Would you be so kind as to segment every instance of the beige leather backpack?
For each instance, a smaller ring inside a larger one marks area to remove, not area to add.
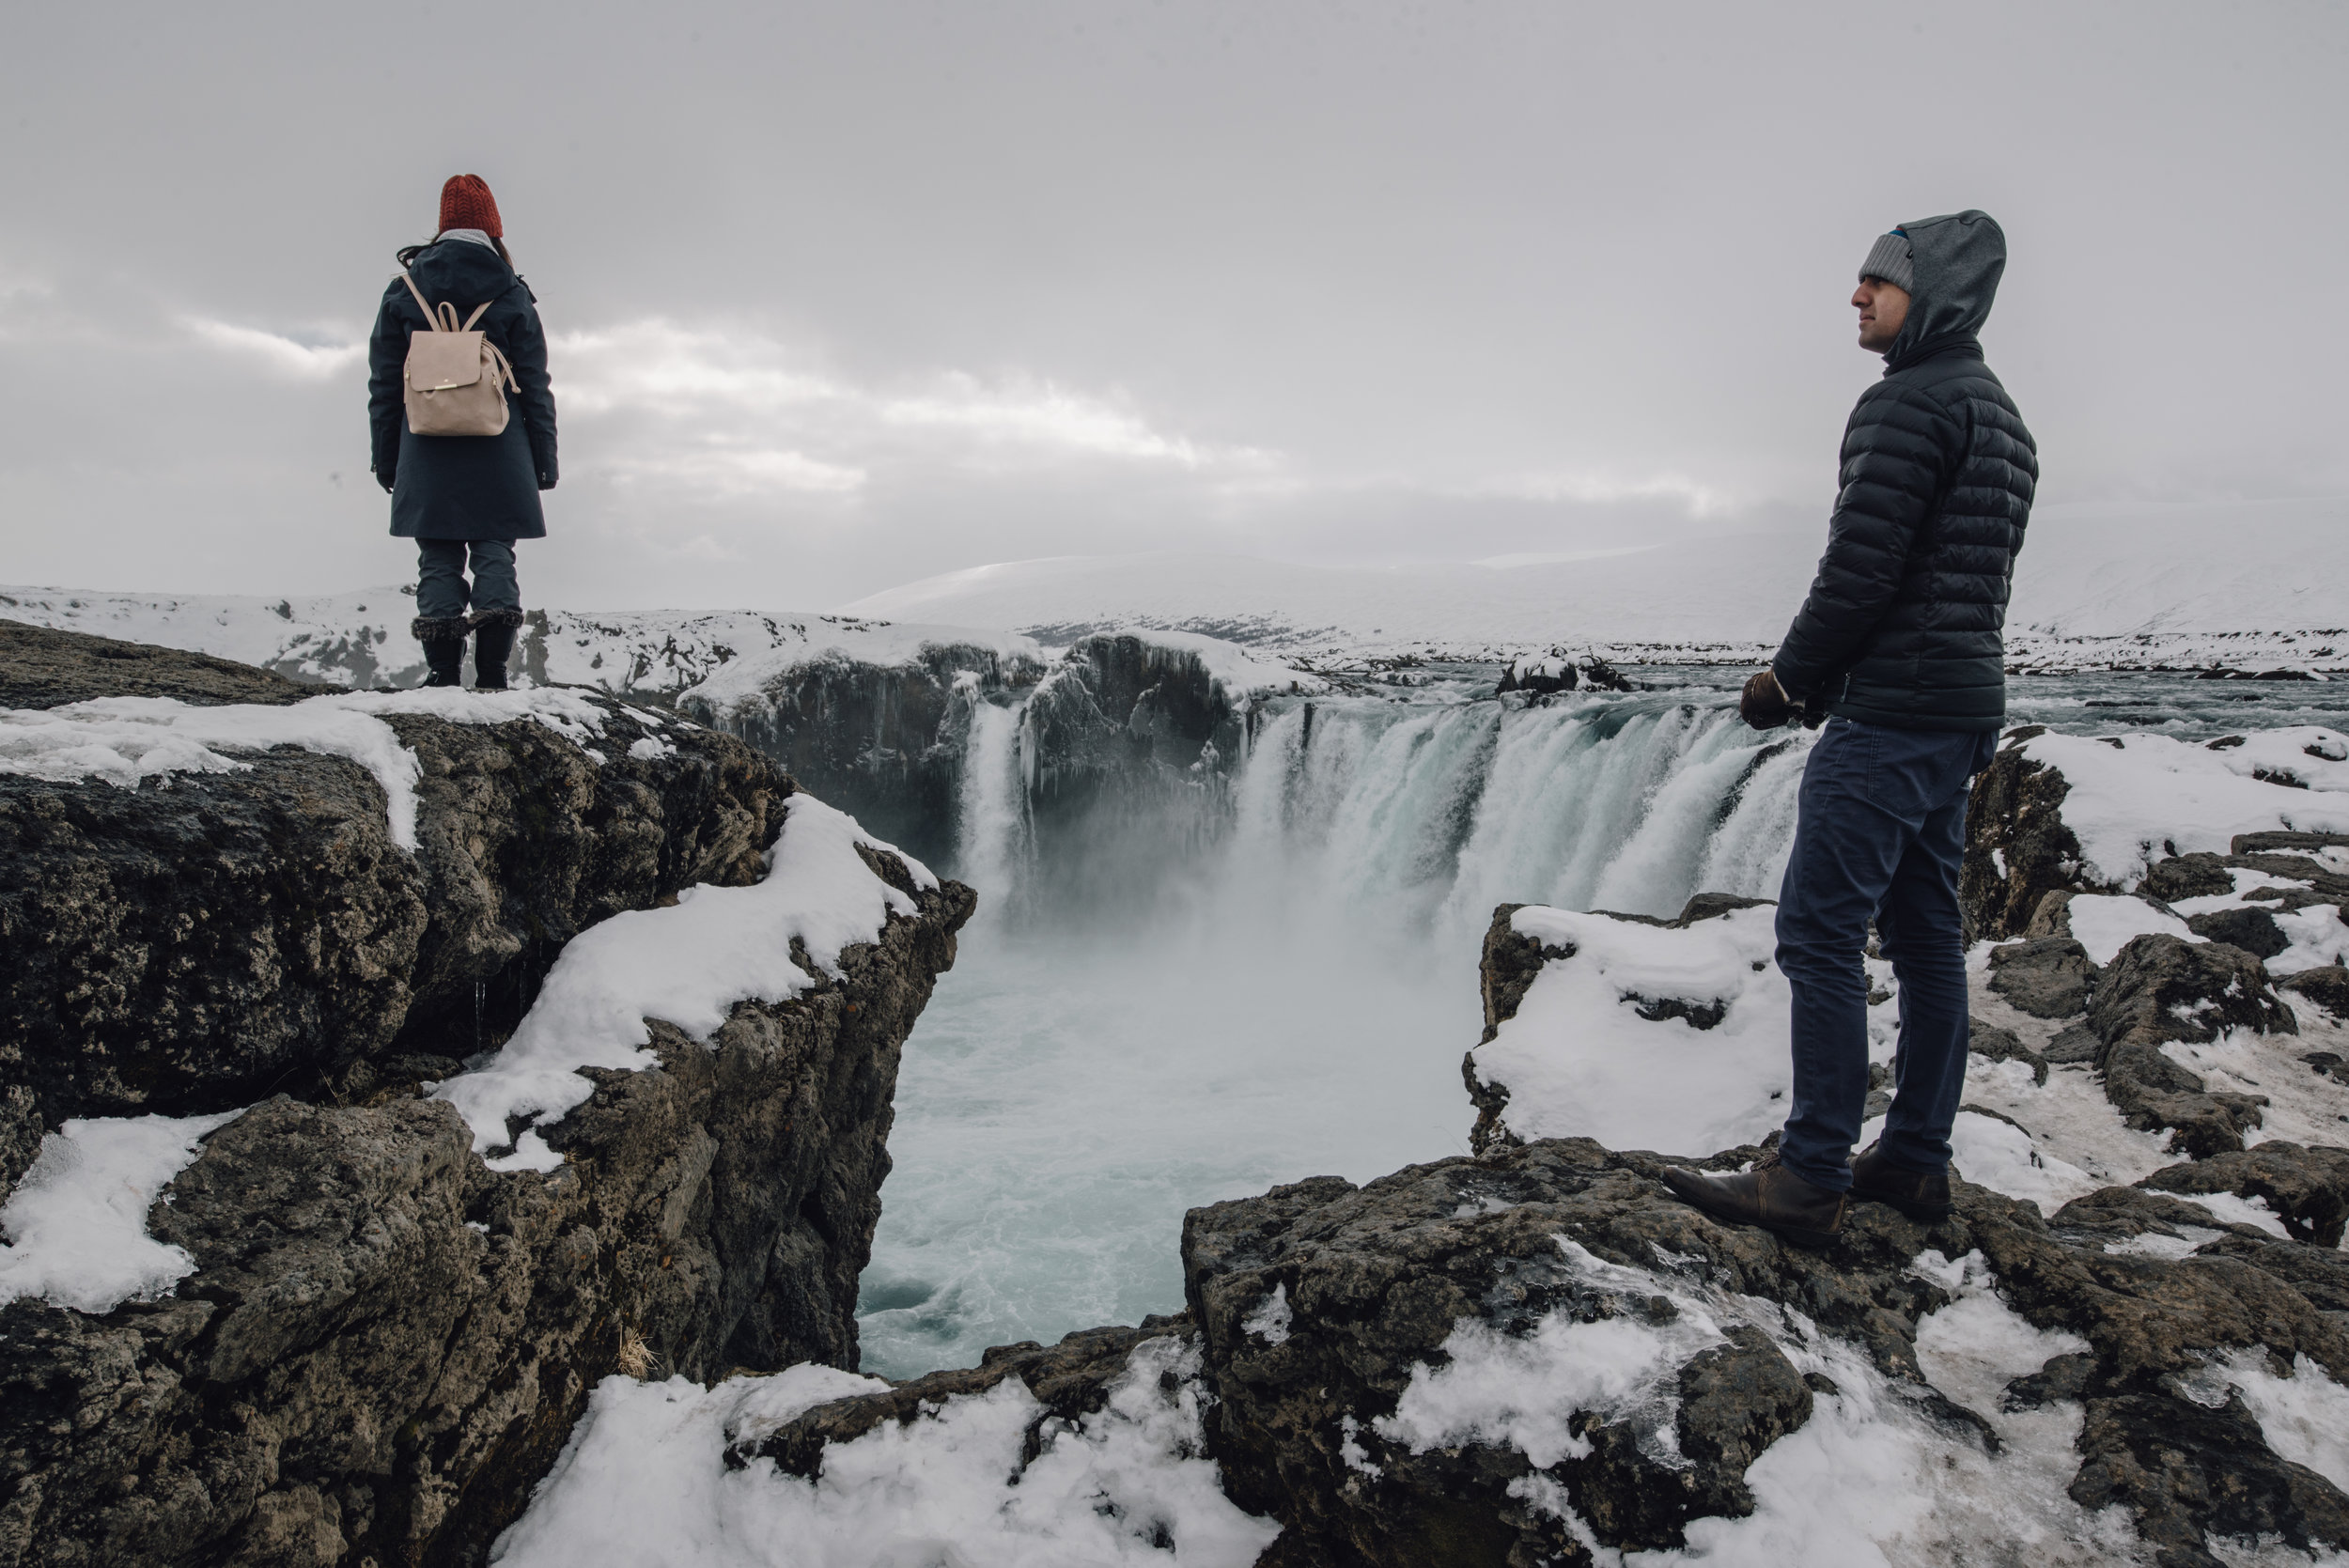
[[[409,428],[413,434],[438,436],[497,436],[508,424],[507,390],[520,391],[507,360],[482,332],[472,330],[490,306],[486,302],[459,325],[455,304],[443,301],[437,308],[426,301],[412,275],[403,269],[401,275],[425,314],[429,331],[412,334],[405,363],[404,403]]]

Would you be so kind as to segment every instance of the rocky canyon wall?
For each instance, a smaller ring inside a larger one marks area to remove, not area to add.
[[[856,1365],[855,1291],[878,1215],[898,1052],[973,906],[969,889],[925,879],[892,853],[863,850],[864,874],[896,889],[898,911],[787,1001],[739,1002],[708,1042],[651,1019],[652,1068],[590,1071],[593,1097],[542,1132],[560,1160],[551,1172],[490,1169],[453,1105],[419,1094],[506,1040],[569,938],[620,912],[672,905],[695,883],[738,887],[762,877],[798,784],[742,740],[599,694],[595,732],[397,714],[384,720],[415,759],[413,850],[396,844],[383,784],[351,759],[286,747],[238,754],[239,768],[117,784],[0,775],[0,1186],[26,1181],[35,1152],[70,1119],[232,1112],[150,1209],[148,1230],[193,1264],[174,1291],[86,1312],[27,1294],[0,1305],[0,1563],[478,1563],[555,1458],[595,1383],[618,1368],[711,1379],[807,1360]],[[223,661],[9,626],[10,704],[34,708],[125,691],[199,704],[292,705],[308,690]]]

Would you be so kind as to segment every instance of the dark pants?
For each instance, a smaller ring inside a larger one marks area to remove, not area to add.
[[[1842,1191],[1850,1185],[1849,1157],[1860,1133],[1869,1086],[1864,950],[1871,917],[1898,982],[1900,1017],[1894,1098],[1880,1142],[1881,1154],[1896,1165],[1921,1172],[1940,1172],[1950,1160],[1949,1134],[1963,1091],[1969,1032],[1958,884],[1969,778],[1989,764],[1997,733],[1905,730],[1836,719],[1829,721],[1809,758],[1799,794],[1798,824],[1776,916],[1777,963],[1792,986],[1793,1101],[1780,1148],[1783,1164],[1815,1185]]]
[[[513,540],[419,539],[418,616],[448,619],[465,614],[469,606],[477,611],[521,609]],[[469,587],[464,574],[470,551],[473,581]]]

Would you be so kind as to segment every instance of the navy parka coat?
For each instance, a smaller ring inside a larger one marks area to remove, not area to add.
[[[506,540],[544,537],[545,526],[538,492],[553,487],[558,476],[555,411],[549,376],[546,340],[530,289],[495,249],[468,240],[447,238],[414,254],[407,268],[428,301],[455,303],[460,321],[486,301],[490,305],[476,326],[509,360],[520,392],[508,394],[508,425],[498,437],[419,437],[406,428],[401,384],[411,333],[428,330],[424,315],[403,281],[396,276],[386,287],[369,345],[372,471],[393,489],[391,535],[414,538]]]
[[[2015,558],[2024,541],[2039,471],[2035,442],[2015,404],[1986,364],[1977,334],[1989,313],[2006,259],[2004,234],[1983,212],[1970,210],[1905,225],[1915,273],[1908,319],[1888,353],[1885,375],[1858,401],[1843,441],[1839,493],[1827,547],[1808,597],[1772,662],[1780,686],[1816,711],[1890,727],[1957,731],[1997,730],[2004,721],[2003,629]]]

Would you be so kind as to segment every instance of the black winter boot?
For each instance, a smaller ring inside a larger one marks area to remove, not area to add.
[[[464,617],[438,617],[417,616],[412,622],[412,633],[422,645],[428,672],[424,686],[428,687],[462,687],[462,663],[469,625]]]
[[[524,613],[519,609],[476,613],[470,621],[474,632],[475,690],[498,691],[507,689],[506,664]]]

